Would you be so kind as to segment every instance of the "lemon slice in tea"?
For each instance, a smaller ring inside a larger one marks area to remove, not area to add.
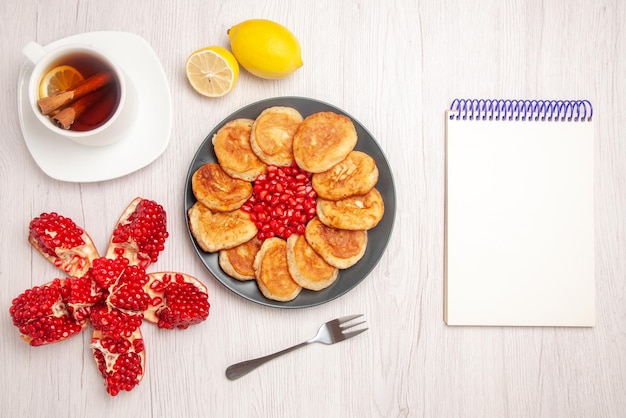
[[[235,58],[229,50],[218,46],[213,46],[198,50],[190,54],[186,61],[185,65],[187,78],[194,89],[199,93],[208,97],[218,97],[223,96],[232,90],[237,81],[239,73],[239,66]]]
[[[62,65],[53,68],[44,75],[39,86],[39,94],[40,98],[48,97],[56,93],[56,92],[68,90],[74,87],[83,81],[84,79],[83,75],[73,67],[68,65]]]

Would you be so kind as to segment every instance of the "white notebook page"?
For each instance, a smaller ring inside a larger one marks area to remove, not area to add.
[[[595,321],[593,158],[593,122],[451,120],[447,117],[445,292],[444,319],[448,325],[593,326]]]

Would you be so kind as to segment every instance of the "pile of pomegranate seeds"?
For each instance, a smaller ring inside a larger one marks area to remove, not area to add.
[[[261,240],[273,237],[278,237],[286,239],[293,233],[303,234],[307,223],[315,216],[317,195],[311,184],[311,174],[301,169],[295,164],[289,167],[280,167],[271,165],[267,167],[268,172],[258,176],[253,185],[253,194],[247,202],[242,206],[242,210],[249,213],[252,221],[256,224],[259,231],[257,236]]]
[[[22,339],[32,346],[39,346],[64,340],[78,334],[91,323],[94,329],[91,346],[96,364],[103,378],[106,390],[112,396],[135,387],[143,379],[145,362],[144,342],[140,327],[144,319],[166,329],[184,329],[205,320],[208,316],[210,307],[206,287],[197,279],[181,273],[164,273],[146,274],[146,267],[157,260],[168,234],[166,228],[166,214],[162,207],[155,202],[137,197],[125,210],[112,235],[106,257],[100,257],[91,240],[85,240],[86,233],[70,219],[54,213],[44,213],[30,222],[29,240],[35,249],[64,273],[72,271],[75,276],[55,280],[27,290],[14,299],[9,311],[15,325],[22,334]],[[81,256],[81,269],[75,269],[76,257],[60,257],[69,252]]]

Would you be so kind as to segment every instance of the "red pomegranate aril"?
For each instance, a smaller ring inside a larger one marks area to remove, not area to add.
[[[165,283],[161,281],[155,280],[149,285],[149,289],[153,290],[157,292],[162,292],[165,288]]]
[[[296,188],[295,196],[298,197],[304,197],[307,193],[306,187],[303,185],[301,185]]]

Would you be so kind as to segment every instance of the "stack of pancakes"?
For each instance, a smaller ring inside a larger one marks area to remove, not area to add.
[[[374,159],[365,153],[354,150],[358,138],[353,122],[346,116],[332,112],[318,112],[303,118],[295,108],[278,106],[266,109],[255,119],[237,119],[230,121],[217,131],[212,140],[218,163],[209,163],[200,167],[192,176],[192,189],[197,201],[188,211],[190,231],[201,249],[207,252],[218,252],[219,264],[225,273],[238,280],[256,280],[261,293],[267,298],[279,301],[291,301],[304,289],[320,291],[337,281],[339,270],[351,267],[363,257],[367,246],[367,231],[375,227],[384,215],[384,201],[375,186],[378,180],[378,171]],[[241,208],[253,193],[253,183],[258,175],[267,173],[267,165],[288,166],[295,164],[312,174],[311,183],[317,194],[316,216],[307,224],[304,235],[293,234],[286,240],[275,237],[262,241],[257,238],[258,230],[250,215]]]

